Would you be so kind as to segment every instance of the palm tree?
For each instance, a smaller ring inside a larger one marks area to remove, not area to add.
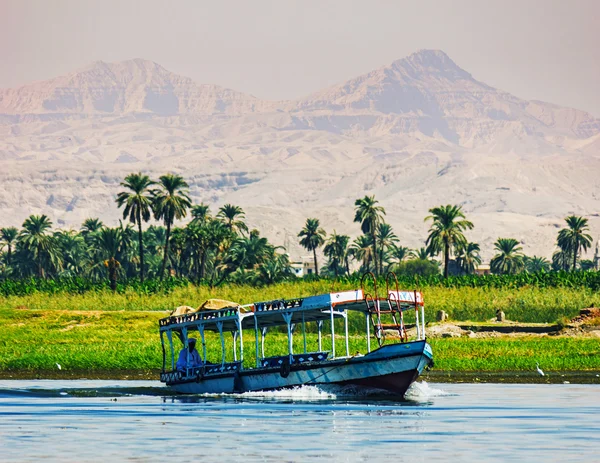
[[[539,257],[534,255],[533,257],[524,256],[524,261],[525,269],[528,273],[532,273],[547,272],[551,269],[551,263],[544,257]]]
[[[477,266],[481,264],[482,260],[479,254],[480,250],[480,246],[476,243],[468,242],[466,245],[458,247],[456,255],[456,263],[462,272],[469,275],[474,273]]]
[[[47,270],[51,267],[59,268],[60,264],[60,257],[54,239],[49,233],[52,223],[46,215],[37,216],[33,214],[24,221],[23,228],[19,234],[18,240],[22,247],[31,253],[33,261],[37,264],[37,269],[38,277],[44,278]]]
[[[519,246],[519,242],[515,239],[509,238],[499,238],[494,244],[494,249],[500,253],[493,257],[490,263],[490,268],[493,273],[498,274],[514,274],[518,273],[524,269],[524,264],[523,260],[522,247]]]
[[[585,251],[592,246],[592,238],[589,234],[585,233],[589,229],[588,224],[588,219],[582,217],[570,216],[565,219],[568,227],[559,231],[557,243],[563,250],[572,252],[573,261],[572,270],[576,271],[578,253]]]
[[[307,218],[305,226],[297,236],[302,238],[299,242],[299,244],[309,251],[313,251],[315,270],[316,277],[318,275],[318,270],[316,253],[316,249],[323,245],[326,233],[320,226],[319,219]]]
[[[163,279],[169,252],[169,246],[171,227],[174,221],[183,219],[187,215],[187,210],[191,205],[191,201],[188,195],[188,185],[181,176],[174,174],[167,174],[160,177],[158,184],[159,188],[152,191],[153,197],[153,206],[155,219],[159,220],[162,219],[166,227],[166,234],[165,247],[163,261],[160,273],[160,279]]]
[[[245,214],[241,207],[228,204],[226,204],[220,208],[217,217],[223,220],[228,229],[233,233],[240,234],[243,232],[248,232],[248,228],[242,219],[245,217]]]
[[[206,204],[202,203],[201,204],[192,206],[191,211],[191,215],[193,219],[192,221],[196,224],[201,225],[211,218],[210,210],[210,206]]]
[[[461,245],[466,245],[467,241],[463,233],[465,230],[473,228],[473,224],[466,219],[462,211],[462,206],[448,205],[433,208],[429,210],[431,215],[426,217],[424,221],[433,220],[426,243],[428,250],[431,255],[437,255],[442,251],[444,255],[444,278],[448,278],[448,269],[451,251]]]
[[[383,263],[386,258],[387,253],[389,249],[393,246],[399,241],[397,236],[394,232],[390,224],[384,223],[380,223],[377,228],[377,238],[379,245],[379,273],[383,273]]]
[[[121,266],[121,262],[118,259],[118,255],[123,251],[123,232],[121,228],[103,228],[93,236],[94,243],[100,255],[104,261],[103,264],[107,268],[108,272],[109,283],[111,290],[116,291],[118,274],[118,271]]]
[[[87,218],[82,224],[80,229],[81,233],[84,237],[88,235],[96,232],[100,230],[104,226],[102,222],[97,218]]]
[[[138,235],[140,266],[140,280],[143,284],[145,267],[144,262],[143,231],[142,230],[142,221],[148,222],[151,216],[152,204],[152,199],[150,194],[149,187],[155,183],[146,175],[139,173],[132,173],[125,177],[124,181],[119,184],[128,190],[118,193],[116,201],[119,208],[125,205],[123,213],[123,219],[129,218],[130,223],[138,225]]]
[[[90,259],[88,257],[89,249],[83,236],[75,231],[59,231],[54,233],[57,247],[62,257],[63,263],[63,269],[60,276],[74,276],[82,274],[86,265]]]
[[[394,264],[399,264],[409,257],[412,251],[407,247],[399,245],[393,244],[389,249],[389,255],[390,261]]]
[[[562,270],[569,271],[572,261],[572,253],[563,249],[559,249],[553,253],[552,258],[552,269],[556,271]]]
[[[408,256],[411,260],[430,260],[431,255],[429,251],[426,247],[420,247],[419,249],[411,250],[409,251]]]
[[[362,261],[361,268],[362,271],[370,271],[370,264],[373,259],[373,253],[372,238],[368,235],[359,235],[353,242],[350,248],[350,254],[357,260]]]
[[[372,242],[375,273],[377,273],[378,264],[377,261],[377,241],[376,234],[378,226],[383,220],[383,215],[385,215],[385,211],[383,207],[377,206],[378,202],[374,196],[365,196],[364,198],[355,200],[355,215],[354,222],[361,223],[361,229],[364,234],[370,235]]]
[[[12,251],[13,247],[16,242],[18,235],[18,229],[15,227],[7,227],[0,229],[0,243],[4,243],[7,247],[7,266],[11,266],[11,261]]]
[[[349,236],[345,235],[338,235],[335,230],[330,237],[324,247],[324,253],[329,259],[328,267],[333,270],[336,277],[337,277],[341,266],[349,275],[348,250]]]

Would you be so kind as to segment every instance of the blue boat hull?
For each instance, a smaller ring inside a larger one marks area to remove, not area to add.
[[[326,384],[351,385],[380,389],[399,395],[404,395],[411,383],[415,381],[425,368],[433,363],[432,350],[425,340],[385,345],[365,355],[303,364],[289,365],[285,368],[275,368],[271,367],[251,369],[234,372],[219,372],[208,375],[200,375],[189,378],[179,378],[171,377],[166,379],[167,385],[180,393],[196,394],[207,393],[239,393],[249,391],[271,390],[309,385],[322,385]]]

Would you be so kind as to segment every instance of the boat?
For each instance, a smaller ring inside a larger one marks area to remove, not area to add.
[[[242,305],[227,301],[208,301],[198,309],[188,309],[159,320],[159,328],[163,357],[163,365],[160,380],[176,392],[187,394],[220,393],[238,393],[298,387],[306,385],[347,385],[381,390],[402,396],[425,368],[433,365],[432,349],[426,340],[423,294],[418,291],[399,291],[396,275],[388,274],[385,293],[379,297],[376,278],[370,273],[363,275],[360,289],[328,293],[309,297],[265,301]],[[189,339],[197,335],[201,338],[197,351],[203,362],[202,366],[176,369],[176,361],[180,349],[187,349]],[[349,319],[364,326],[364,352],[350,353]],[[276,355],[265,355],[265,341],[268,337],[269,330],[287,333],[287,346],[275,345],[270,350],[277,350]],[[248,337],[254,345],[253,360],[244,345],[249,343]],[[210,362],[207,358],[207,341],[217,341],[212,346]],[[410,326],[404,322],[406,311],[414,312]],[[294,343],[294,337],[300,327],[302,338]],[[368,280],[372,281],[370,293],[364,286]],[[408,329],[416,334],[408,340]],[[317,334],[316,339],[314,335],[307,337],[307,330]],[[226,340],[227,332],[231,334],[230,342]],[[342,329],[342,335],[335,334]]]

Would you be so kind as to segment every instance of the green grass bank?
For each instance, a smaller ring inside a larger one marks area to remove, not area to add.
[[[162,360],[157,321],[166,313],[155,311],[118,310],[116,305],[110,310],[97,310],[79,305],[75,307],[48,308],[57,302],[51,301],[37,301],[45,308],[0,308],[0,315],[0,373],[0,377],[43,378],[109,377],[114,378],[143,376],[157,378]],[[600,341],[591,338],[552,336],[532,337],[482,339],[462,338],[432,338],[430,342],[434,351],[435,371],[457,374],[475,372],[487,373],[512,372],[532,372],[537,361],[546,372],[600,372]],[[267,355],[284,354],[288,348],[285,334],[273,332],[267,336]],[[254,332],[244,332],[245,363],[252,366],[255,361]],[[351,335],[350,354],[360,351],[365,352],[366,342],[363,336]],[[316,335],[310,332],[307,336],[308,350],[316,350]],[[300,332],[294,338],[296,352],[303,348],[303,339]],[[209,343],[213,349],[208,356],[209,360],[217,358],[218,342]],[[336,349],[339,353],[345,349],[343,338],[336,338]],[[323,348],[330,349],[330,341],[325,337]],[[228,358],[232,357],[230,340],[228,340]],[[103,295],[112,302],[110,295]]]

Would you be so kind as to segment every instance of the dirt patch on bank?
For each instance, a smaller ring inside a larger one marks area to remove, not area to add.
[[[600,338],[600,308],[591,308],[581,309],[580,314],[565,324],[520,323],[515,321],[505,320],[501,322],[494,320],[486,322],[456,322],[450,321],[427,324],[426,329],[427,337],[436,338],[446,338],[461,337],[482,338],[538,336],[538,337],[549,336],[588,337]],[[409,335],[414,334],[409,331]]]

